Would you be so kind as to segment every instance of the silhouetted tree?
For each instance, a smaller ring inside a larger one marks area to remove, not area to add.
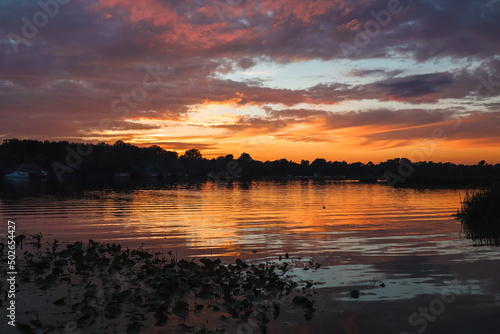
[[[191,159],[201,159],[202,157],[202,155],[198,149],[193,148],[186,151],[185,152],[183,156],[184,158]]]
[[[253,160],[249,154],[247,153],[242,153],[238,159],[240,161],[244,161],[249,162],[253,161]]]

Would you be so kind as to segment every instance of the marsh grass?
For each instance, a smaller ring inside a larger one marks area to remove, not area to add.
[[[500,186],[495,186],[490,189],[467,192],[462,202],[461,208],[456,214],[457,219],[461,221],[461,231],[467,239],[473,240],[476,245],[491,245],[500,246]]]

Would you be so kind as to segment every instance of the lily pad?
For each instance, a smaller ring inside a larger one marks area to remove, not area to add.
[[[177,301],[173,309],[172,310],[173,313],[180,318],[187,318],[189,315],[189,304],[185,302],[181,301]]]
[[[53,302],[53,304],[57,306],[61,306],[66,305],[65,298],[64,296],[63,298],[61,298]]]

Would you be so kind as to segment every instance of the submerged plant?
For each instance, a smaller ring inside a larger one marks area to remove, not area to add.
[[[350,297],[354,299],[358,299],[360,296],[360,292],[357,288],[356,284],[353,282],[352,282],[354,285],[354,289],[350,290]]]

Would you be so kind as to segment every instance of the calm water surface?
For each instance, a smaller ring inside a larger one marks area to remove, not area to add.
[[[81,191],[39,196],[1,197],[0,202],[0,218],[15,220],[19,232],[42,233],[50,240],[71,241],[92,239],[103,242],[118,242],[125,246],[175,252],[181,258],[212,256],[230,260],[241,258],[251,262],[277,259],[287,253],[294,259],[314,259],[327,265],[317,270],[294,269],[296,279],[319,281],[317,299],[321,310],[312,321],[296,321],[297,314],[283,314],[272,328],[275,333],[288,332],[287,325],[294,324],[293,332],[318,332],[371,333],[374,327],[381,333],[419,332],[440,333],[494,333],[500,311],[500,250],[496,247],[474,247],[472,241],[460,237],[460,225],[452,216],[460,206],[466,190],[448,189],[419,190],[413,189],[394,189],[382,184],[365,184],[346,182],[302,180],[277,182],[264,181],[240,182],[224,185],[208,182],[196,184],[166,184],[122,190],[114,188]],[[409,320],[422,306],[435,310],[423,324],[423,316]],[[352,300],[348,292],[355,286],[361,291],[360,299]]]
[[[93,239],[110,242],[117,241],[132,248],[143,244],[148,248],[177,251],[184,256],[197,256],[204,254],[226,257],[276,257],[287,252],[297,255],[326,254],[332,251],[341,251],[360,256],[403,254],[427,254],[448,253],[469,244],[459,238],[459,223],[451,216],[459,207],[464,190],[431,190],[393,189],[382,184],[364,184],[344,182],[326,182],[304,181],[275,182],[256,181],[248,183],[235,183],[230,186],[220,186],[214,183],[167,185],[163,188],[123,190],[96,190],[53,196],[25,197],[15,200],[3,199],[0,203],[1,218],[15,220],[22,229],[34,233],[41,232],[45,235],[68,241]],[[438,243],[445,247],[435,247]]]

